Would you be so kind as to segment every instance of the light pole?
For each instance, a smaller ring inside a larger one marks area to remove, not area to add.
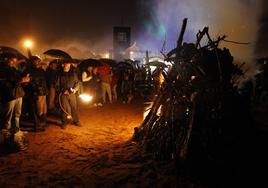
[[[24,43],[24,47],[27,49],[28,57],[31,57],[32,55],[31,49],[33,45],[33,42],[30,40],[25,40]]]

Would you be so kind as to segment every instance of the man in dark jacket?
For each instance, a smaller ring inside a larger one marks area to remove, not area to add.
[[[55,86],[57,78],[58,68],[58,60],[54,60],[50,62],[48,68],[46,70],[46,77],[48,92],[47,99],[48,113],[52,113],[52,114],[56,112],[55,103],[56,91]]]
[[[77,109],[77,102],[75,93],[78,91],[79,87],[79,82],[78,77],[75,71],[72,69],[70,60],[66,60],[62,63],[62,67],[58,76],[56,84],[56,87],[59,93],[59,100],[60,98],[59,104],[63,113],[62,116],[62,126],[63,130],[70,120],[72,120],[72,124],[76,125],[77,126],[81,126],[81,125],[78,118]]]
[[[35,128],[36,131],[45,131],[44,127],[46,123],[47,106],[46,101],[47,90],[46,81],[45,71],[42,69],[41,64],[41,60],[40,58],[36,56],[32,56],[29,60],[29,66],[24,72],[24,74],[29,74],[31,79],[29,83],[26,88],[26,94],[28,97],[29,107],[34,120]]]
[[[10,139],[15,133],[19,132],[20,128],[19,124],[20,120],[22,105],[22,98],[24,95],[24,91],[21,84],[26,83],[30,81],[29,75],[22,77],[20,72],[16,69],[17,63],[17,59],[15,55],[10,54],[6,59],[5,64],[1,67],[0,76],[0,83],[1,97],[3,105],[3,107],[2,118],[3,122],[1,122],[1,129],[7,140],[11,140]],[[19,143],[20,149],[24,149],[23,143]],[[15,123],[13,125],[13,118]]]

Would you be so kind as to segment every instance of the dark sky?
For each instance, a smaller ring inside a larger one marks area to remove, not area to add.
[[[93,46],[97,43],[104,39],[111,43],[112,30],[113,26],[132,26],[132,34],[134,38],[137,31],[141,27],[144,14],[138,12],[138,8],[140,11],[141,1],[129,0],[113,0],[111,1],[97,0],[29,0],[0,0],[0,44],[13,45],[18,45],[18,41],[19,41],[26,37],[30,37],[40,44],[54,44],[62,40],[77,40],[81,41],[85,40]],[[108,41],[107,38],[111,38]]]
[[[268,28],[268,15],[265,7],[268,7],[267,1],[263,0],[159,0],[49,0],[0,0],[0,45],[8,45],[22,49],[21,41],[26,37],[34,39],[36,54],[48,48],[67,48],[75,50],[89,51],[107,50],[112,48],[112,27],[122,25],[132,27],[132,42],[137,41],[140,47],[144,49],[153,48],[159,51],[165,38],[169,46],[167,50],[175,46],[182,19],[185,17],[189,18],[186,32],[185,39],[194,42],[196,32],[206,26],[210,27],[211,35],[227,35],[230,40],[235,40],[243,42],[253,42],[249,49],[254,48],[263,55],[268,53],[268,40],[267,36]],[[248,51],[238,46],[228,46],[239,56],[243,56],[243,52]],[[257,5],[262,1],[261,8]]]

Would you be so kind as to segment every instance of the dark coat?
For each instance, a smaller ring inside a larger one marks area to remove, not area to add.
[[[17,98],[22,97],[25,95],[24,91],[20,82],[22,76],[21,72],[7,65],[3,65],[5,66],[1,66],[0,71],[0,95],[3,101],[4,102],[8,102]]]
[[[78,91],[79,87],[79,82],[78,77],[76,72],[72,69],[68,72],[66,72],[60,71],[57,79],[56,84],[57,91],[61,92],[63,91],[70,90],[71,88],[77,91]]]
[[[42,68],[29,67],[31,68],[27,68],[24,72],[25,76],[26,74],[30,74],[30,81],[28,85],[27,86],[27,92],[31,93],[34,96],[42,96],[47,95],[48,91],[47,93],[46,77],[45,72]]]
[[[48,88],[53,87],[55,87],[56,82],[57,78],[58,71],[56,70],[54,70],[49,67],[46,69],[46,76],[47,86]]]

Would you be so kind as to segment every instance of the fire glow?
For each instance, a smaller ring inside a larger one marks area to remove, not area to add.
[[[81,98],[83,102],[88,102],[92,101],[92,99],[93,97],[87,94],[80,94],[79,96],[80,100]]]

